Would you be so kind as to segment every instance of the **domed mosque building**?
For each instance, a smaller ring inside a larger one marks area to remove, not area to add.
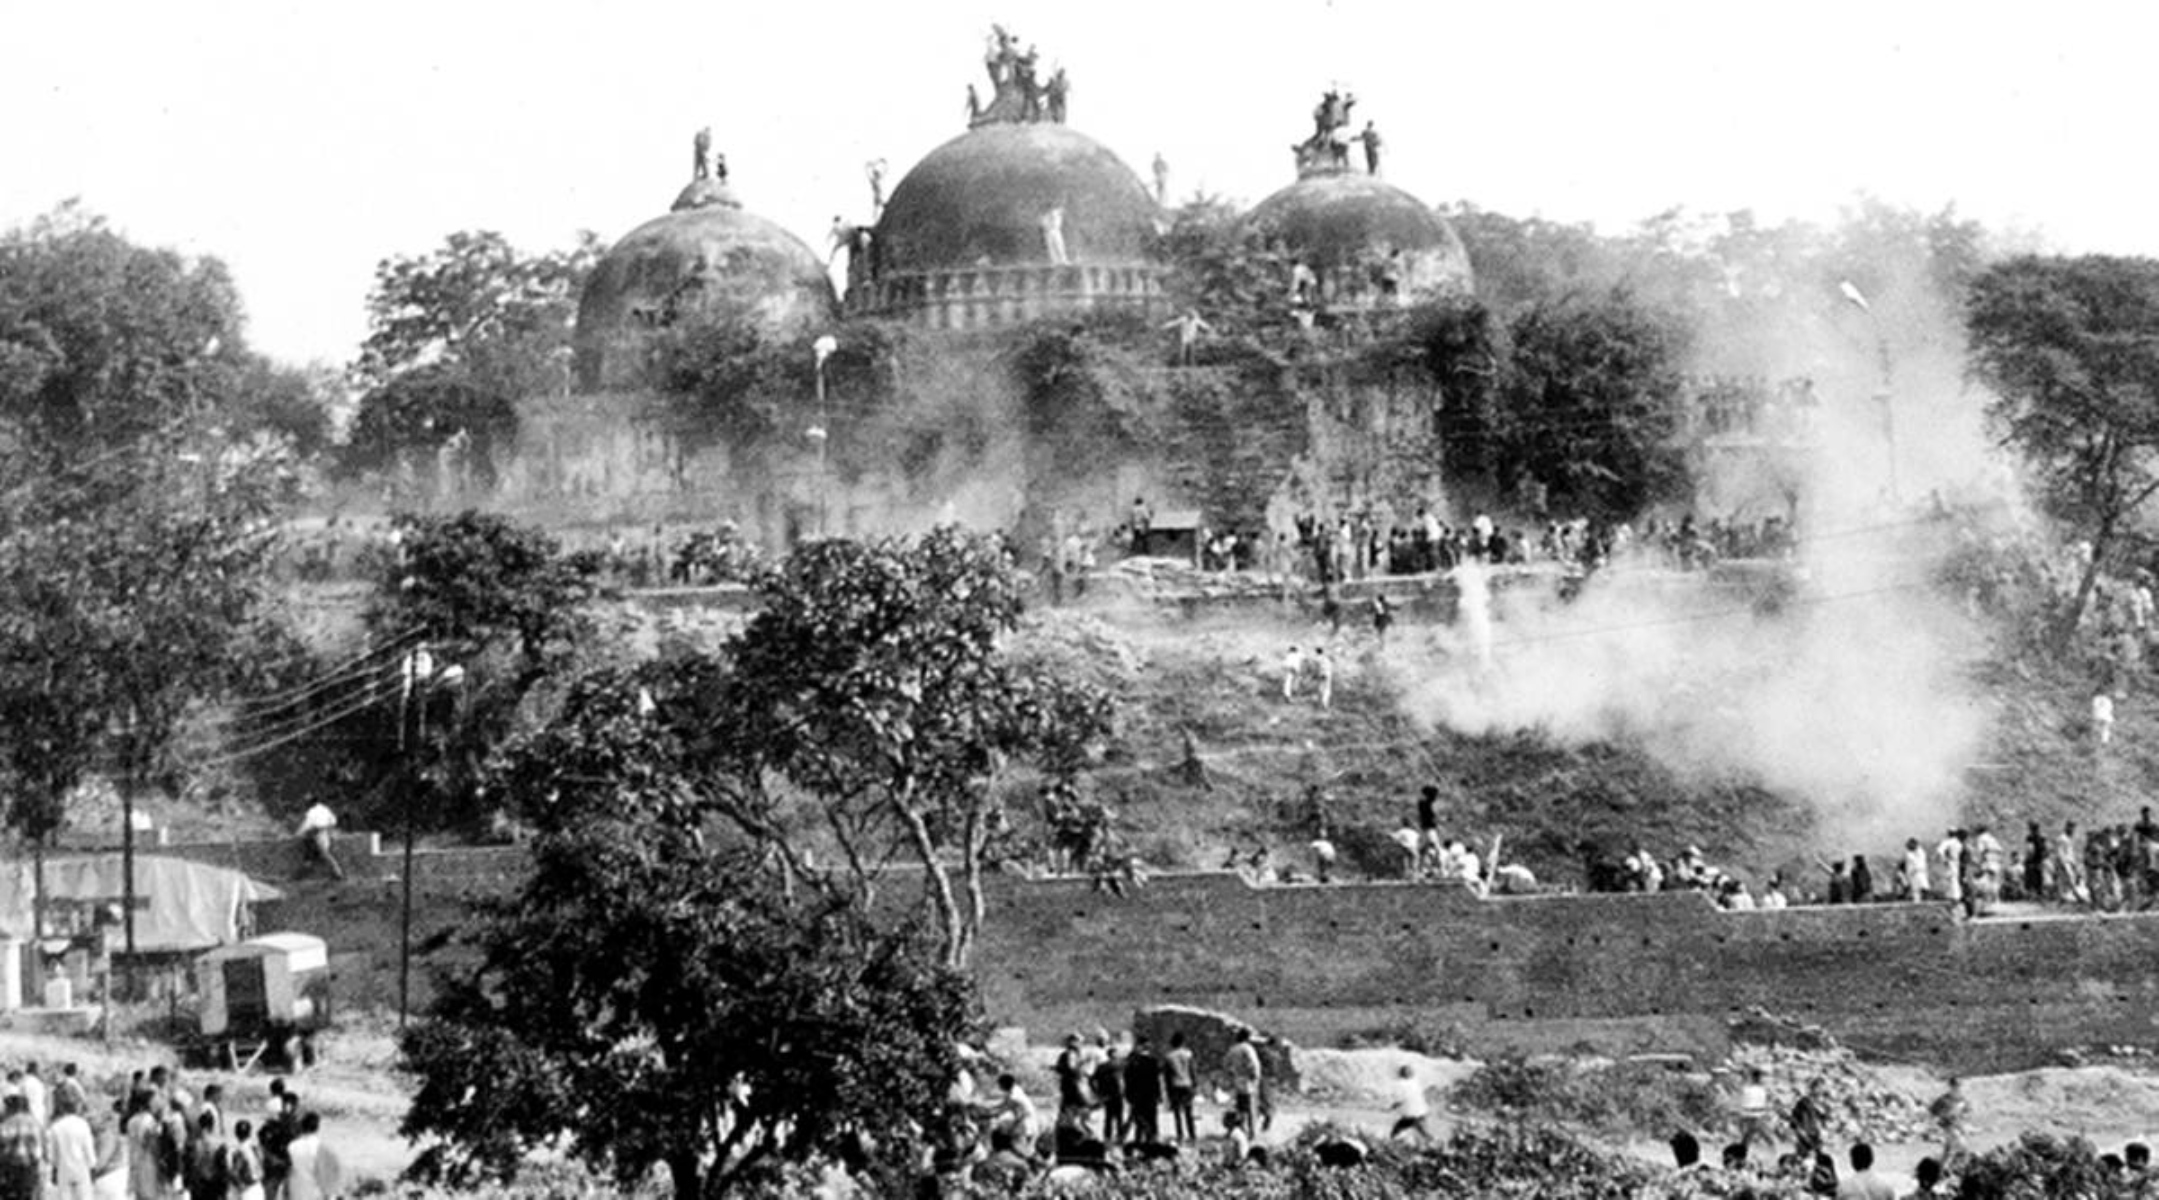
[[[1313,111],[1314,133],[1293,147],[1298,179],[1255,206],[1246,221],[1265,242],[1277,246],[1298,266],[1294,286],[1301,303],[1338,311],[1416,304],[1474,291],[1469,256],[1456,231],[1434,208],[1382,178],[1383,141],[1374,121],[1353,133],[1355,96],[1337,88],[1327,91]]]
[[[775,552],[805,537],[903,532],[945,520],[1018,532],[1027,544],[1082,529],[1105,535],[1145,497],[1162,527],[1233,529],[1251,545],[1269,541],[1299,518],[1392,509],[1401,519],[1439,496],[1438,385],[1394,354],[1366,355],[1388,314],[1471,288],[1467,254],[1444,218],[1380,176],[1377,131],[1350,131],[1354,98],[1331,92],[1315,112],[1314,133],[1296,147],[1298,180],[1260,203],[1245,220],[1292,276],[1281,281],[1305,330],[1275,328],[1260,346],[1242,332],[1195,356],[1190,333],[1208,314],[1173,310],[1163,244],[1162,165],[1152,192],[1113,150],[1066,125],[1067,78],[1000,27],[985,55],[988,88],[969,87],[969,128],[925,154],[884,196],[881,164],[871,164],[872,216],[863,224],[834,223],[835,245],[848,251],[843,305],[818,257],[800,238],[745,209],[704,133],[696,140],[692,177],[670,210],[623,235],[594,271],[579,306],[571,390],[520,402],[517,442],[483,502],[580,538],[669,543],[726,521]],[[652,373],[659,332],[743,319],[803,356],[801,386],[754,400],[765,428],[714,421],[689,397],[669,395]],[[1069,331],[1053,318],[1136,317],[1099,326],[1093,358],[1071,370],[1028,367],[1037,346],[1056,364]]]
[[[692,177],[665,214],[644,222],[620,238],[597,263],[581,295],[573,340],[572,389],[568,394],[527,397],[519,403],[517,445],[495,471],[499,482],[489,503],[562,530],[709,522],[715,514],[737,513],[747,495],[771,482],[740,457],[685,433],[683,410],[659,391],[652,354],[656,336],[667,329],[703,321],[745,320],[765,336],[785,340],[824,330],[839,320],[839,302],[824,264],[807,244],[778,224],[747,210],[733,188],[724,154],[715,156],[707,129],[694,137]]]
[[[975,86],[969,86],[969,130],[934,149],[900,180],[869,230],[857,232],[850,260],[849,314],[898,320],[930,329],[967,331],[1003,328],[1053,314],[1122,309],[1151,314],[1164,308],[1160,267],[1152,253],[1162,212],[1139,178],[1111,149],[1066,125],[1067,82],[1063,68],[1040,80],[1037,52],[996,26],[985,61],[991,92],[986,104]]]
[[[725,156],[713,161],[709,129],[696,137],[692,178],[665,214],[642,224],[620,239],[598,263],[584,290],[577,315],[574,371],[578,389],[588,392],[643,385],[646,344],[653,330],[700,317],[745,315],[765,333],[784,338],[829,325],[837,317],[837,299],[824,263],[808,245],[778,224],[745,210],[730,186]]]

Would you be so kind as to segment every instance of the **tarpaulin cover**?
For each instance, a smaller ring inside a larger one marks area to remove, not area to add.
[[[135,942],[139,953],[192,952],[240,940],[243,906],[280,894],[239,871],[184,859],[137,854],[134,865],[136,903]],[[117,915],[123,894],[122,857],[118,854],[48,858],[45,869],[48,904],[48,933],[80,923],[68,917],[106,905]],[[0,935],[29,938],[33,930],[34,869],[30,861],[19,860],[0,867]]]

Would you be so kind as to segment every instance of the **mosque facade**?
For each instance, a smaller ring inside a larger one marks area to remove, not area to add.
[[[578,312],[573,390],[520,403],[518,437],[493,465],[494,485],[472,501],[562,529],[645,529],[732,522],[777,550],[804,536],[903,532],[941,518],[1022,531],[1115,523],[1137,495],[1220,528],[1282,528],[1293,514],[1439,502],[1438,390],[1417,376],[1361,369],[1324,350],[1330,323],[1473,291],[1467,255],[1450,225],[1429,206],[1383,179],[1377,131],[1352,127],[1354,98],[1330,91],[1295,152],[1296,178],[1248,214],[1251,235],[1295,266],[1283,298],[1315,338],[1311,353],[1201,364],[1178,352],[1179,323],[1206,316],[1178,305],[1161,247],[1170,224],[1160,167],[1152,190],[1114,151],[1068,125],[1063,71],[1041,78],[1034,50],[1000,27],[984,59],[987,89],[970,88],[968,129],[927,153],[884,195],[881,167],[873,167],[874,219],[832,231],[847,260],[845,293],[835,294],[824,261],[798,238],[746,208],[704,133],[694,146],[692,179],[670,209],[617,241],[591,277]],[[714,436],[651,376],[655,335],[714,317],[747,322],[776,343],[859,338],[861,322],[893,329],[915,352],[894,359],[877,398],[840,379],[826,396],[825,347],[817,350],[816,386],[778,401],[782,417],[757,444]],[[1012,380],[1012,347],[1050,323],[1102,318],[1158,330],[1162,352],[1126,381],[1144,412],[1116,437],[1071,413],[1041,411]]]

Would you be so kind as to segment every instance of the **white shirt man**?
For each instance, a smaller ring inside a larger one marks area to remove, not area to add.
[[[1304,669],[1305,659],[1298,647],[1292,646],[1287,651],[1282,660],[1282,680],[1281,685],[1282,699],[1286,701],[1293,700],[1298,679]]]
[[[1962,902],[1962,865],[1965,848],[1962,840],[1952,835],[1945,838],[1935,849],[1935,854],[1941,865],[1941,894],[1943,899],[1953,903]]]
[[[319,1115],[307,1112],[301,1117],[300,1132],[287,1149],[291,1164],[284,1194],[287,1200],[327,1200],[341,1193],[341,1167],[334,1153],[322,1144],[319,1131]]]
[[[2115,706],[2113,697],[2104,691],[2094,694],[2091,703],[2091,717],[2098,743],[2103,746],[2110,744],[2115,720]]]
[[[1903,864],[1907,890],[1906,899],[1916,901],[1924,899],[1931,890],[1927,852],[1916,839],[1908,839]]]
[[[50,1121],[49,1094],[47,1086],[39,1075],[34,1063],[26,1065],[19,1086],[28,1104],[30,1113],[42,1125]]]
[[[1396,1137],[1413,1132],[1421,1141],[1430,1142],[1433,1138],[1428,1122],[1431,1109],[1425,1086],[1409,1064],[1400,1068],[1394,1090],[1396,1095],[1393,1108],[1399,1115],[1390,1133],[1389,1137]]]
[[[55,1195],[61,1200],[89,1200],[94,1195],[93,1172],[97,1157],[95,1136],[87,1120],[81,1114],[69,1112],[52,1121],[49,1132],[55,1177]]]
[[[1008,1074],[999,1079],[1003,1097],[992,1107],[992,1126],[1010,1128],[1016,1145],[1031,1153],[1041,1133],[1041,1123],[1037,1107],[1014,1077]]]

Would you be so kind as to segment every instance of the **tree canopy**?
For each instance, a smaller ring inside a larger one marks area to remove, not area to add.
[[[2033,468],[2041,497],[2050,512],[2088,534],[2094,549],[2062,628],[2075,629],[2102,565],[2128,523],[2159,488],[2159,260],[2098,256],[2072,258],[2022,256],[1987,269],[1972,284],[1967,323],[1974,374],[1994,391],[1988,414],[2007,444],[2020,451]]]
[[[266,565],[275,547],[274,517],[294,486],[283,438],[245,436],[265,430],[240,415],[265,389],[285,387],[280,371],[245,351],[237,301],[222,265],[136,245],[72,206],[0,237],[0,524],[0,771],[9,792],[8,823],[40,844],[66,823],[66,795],[93,774],[113,776],[126,792],[151,780],[176,785],[184,772],[174,750],[175,733],[193,705],[243,685],[260,672]]]
[[[457,438],[470,447],[471,461],[484,465],[492,448],[515,433],[514,401],[528,395],[557,393],[568,386],[571,337],[581,286],[603,250],[592,234],[581,234],[574,247],[533,256],[517,250],[503,235],[488,230],[451,233],[442,246],[424,255],[390,257],[379,264],[367,302],[370,332],[351,374],[362,396],[348,440],[347,466],[356,469],[383,469],[410,452],[433,452]]]
[[[122,446],[187,428],[205,433],[215,428],[234,441],[267,432],[288,438],[304,453],[319,446],[328,428],[327,389],[309,375],[270,362],[247,348],[239,296],[222,261],[136,245],[80,206],[70,204],[0,236],[0,425],[14,454],[31,454],[48,466],[83,451]]]
[[[1516,314],[1508,331],[1512,350],[1490,426],[1495,476],[1504,483],[1533,479],[1560,509],[1623,519],[1649,503],[1674,497],[1685,485],[1684,466],[1674,439],[1679,423],[1681,334],[1672,322],[1618,292],[1599,297],[1525,308]]]
[[[548,534],[497,515],[469,511],[450,515],[401,514],[393,519],[397,548],[376,558],[374,593],[363,618],[370,645],[355,661],[314,661],[271,682],[275,688],[301,698],[270,707],[275,724],[244,727],[265,751],[249,756],[249,770],[264,792],[288,792],[287,781],[306,780],[314,794],[331,796],[352,816],[400,821],[415,797],[423,797],[422,825],[481,829],[495,813],[500,797],[482,793],[485,764],[501,742],[519,728],[528,704],[575,677],[587,657],[605,652],[587,603],[597,594],[596,563],[588,556],[567,554]],[[424,646],[439,667],[460,667],[464,679],[453,693],[429,688],[408,696],[399,675],[403,655]]]
[[[971,986],[909,930],[879,931],[860,907],[823,894],[790,893],[758,852],[718,846],[654,811],[653,779],[620,778],[612,812],[539,837],[531,877],[515,895],[484,907],[472,940],[481,962],[450,985],[402,1041],[406,1064],[421,1081],[402,1132],[427,1143],[412,1173],[461,1185],[513,1174],[535,1148],[557,1144],[629,1185],[665,1165],[679,1198],[719,1197],[771,1176],[774,1167],[820,1157],[904,1180],[959,1071],[957,1042],[971,1019]]]

